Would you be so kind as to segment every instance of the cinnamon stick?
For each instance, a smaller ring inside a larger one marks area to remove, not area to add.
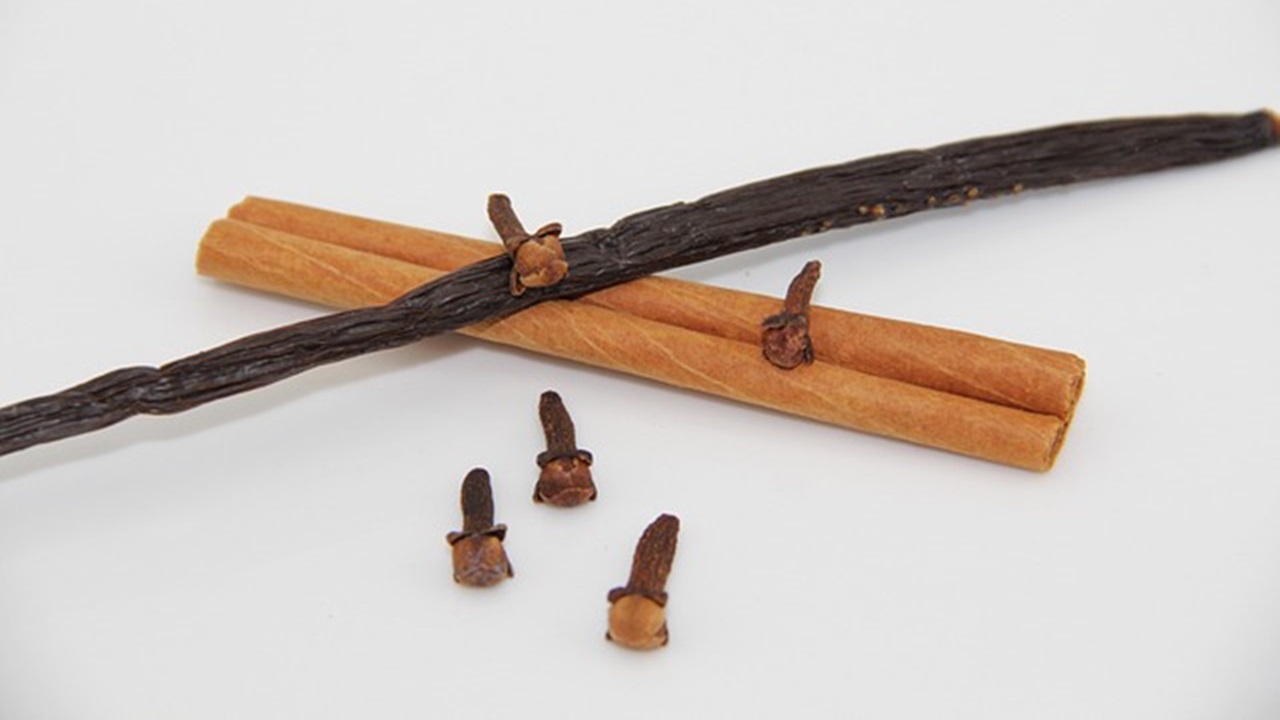
[[[481,322],[459,330],[464,334],[615,370],[796,415],[1036,471],[1048,471],[1061,447],[1068,422],[1051,414],[1030,412],[854,370],[823,360],[786,373],[763,361],[758,345],[653,320],[588,302],[584,301],[549,301],[503,319]],[[372,306],[439,275],[444,271],[230,219],[214,221],[201,242],[197,268],[208,276],[341,307]],[[443,254],[461,250],[444,244]]]
[[[1082,390],[1086,362],[1073,354],[1010,342],[959,331],[817,306],[811,308],[810,330],[817,359],[868,374],[1069,420]],[[504,252],[499,244],[437,231],[380,221],[278,200],[250,196],[229,210],[228,217],[263,227],[441,271],[449,271]],[[746,343],[760,343],[760,320],[777,311],[778,301],[772,297],[657,276],[652,276],[584,295],[579,301],[628,313],[632,315]],[[269,285],[255,284],[251,278],[222,278],[336,307],[356,307],[383,302],[392,295],[377,291],[366,294],[338,278],[303,277],[271,279]],[[389,264],[374,273],[358,273],[361,280],[398,293],[408,288]],[[203,251],[196,264],[201,272],[220,277]],[[238,273],[253,273],[247,266]]]

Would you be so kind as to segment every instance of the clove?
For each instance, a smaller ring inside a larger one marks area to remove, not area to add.
[[[575,430],[573,422],[558,393],[546,390],[540,397],[539,411],[548,449],[538,454],[536,461],[541,469],[532,500],[562,507],[573,507],[596,499],[597,493],[590,468],[593,458],[591,453],[576,446]]]
[[[504,248],[512,260],[509,289],[512,296],[520,296],[527,288],[552,286],[563,279],[568,273],[568,266],[560,239],[562,228],[560,223],[548,223],[531,234],[527,232],[515,213],[508,197],[502,194],[493,194],[489,196],[487,209],[490,220],[503,242]]]
[[[814,352],[809,330],[809,312],[812,296],[821,271],[821,264],[817,261],[809,261],[789,285],[781,312],[768,317],[763,321],[762,348],[765,358],[774,365],[783,369],[792,369],[802,364],[811,364],[814,360]]]
[[[503,545],[507,529],[505,525],[494,524],[494,507],[489,473],[481,468],[474,468],[466,475],[461,487],[461,504],[463,516],[463,530],[448,533],[446,540],[451,545],[455,582],[474,587],[488,587],[514,575]]]
[[[606,638],[627,648],[645,650],[665,646],[670,638],[664,612],[668,597],[665,587],[672,565],[676,549],[679,521],[676,516],[664,513],[646,528],[636,547],[631,573],[627,585],[613,589],[607,594],[610,605]]]

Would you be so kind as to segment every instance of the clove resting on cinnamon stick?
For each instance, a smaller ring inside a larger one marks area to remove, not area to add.
[[[803,364],[813,363],[815,356],[813,345],[809,330],[809,312],[812,295],[820,275],[821,265],[818,261],[809,261],[790,283],[780,312],[764,318],[762,324],[762,351],[765,358],[776,367],[789,370]]]
[[[1007,193],[1222,160],[1276,145],[1277,117],[1266,110],[1243,115],[1191,115],[1087,122],[968,140],[924,150],[903,151],[782,176],[627,216],[608,227],[589,231],[561,243],[569,272],[558,284],[510,295],[510,260],[504,257],[478,262],[418,288],[385,305],[346,311],[256,334],[157,367],[139,366],[118,369],[67,389],[0,408],[0,455],[102,428],[139,414],[167,414],[180,412],[220,398],[261,387],[324,364],[406,344],[486,320],[506,317],[548,300],[573,297],[672,268],[797,237]]]

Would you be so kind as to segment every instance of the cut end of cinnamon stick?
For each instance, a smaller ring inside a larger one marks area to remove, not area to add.
[[[1056,436],[1050,446],[1048,454],[1044,466],[1036,469],[1040,472],[1047,472],[1052,469],[1065,442],[1071,423],[1068,421],[1062,423],[1059,428]]]
[[[1269,109],[1264,109],[1264,113],[1268,115],[1271,120],[1272,126],[1272,143],[1280,143],[1280,114],[1273,110]]]

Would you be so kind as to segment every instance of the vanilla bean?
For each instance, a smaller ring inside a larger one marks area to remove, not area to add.
[[[929,149],[898,152],[800,172],[630,215],[607,228],[592,230],[562,242],[570,272],[562,282],[514,296],[509,292],[510,258],[498,257],[476,263],[416,289],[384,306],[342,312],[253,335],[161,366],[119,369],[52,395],[31,399],[0,409],[0,455],[112,425],[135,414],[174,414],[219,398],[260,387],[323,364],[405,344],[492,318],[504,316],[548,299],[569,298],[660,271],[809,234],[1010,193],[1227,159],[1276,145],[1279,120],[1268,111],[1240,115],[1195,115],[1088,122],[963,141]]]

